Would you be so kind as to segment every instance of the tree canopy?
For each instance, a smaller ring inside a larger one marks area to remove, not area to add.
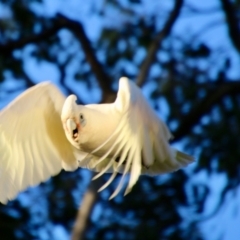
[[[212,207],[211,217],[225,203],[227,193],[238,188],[240,180],[240,142],[239,138],[240,126],[240,74],[239,70],[240,56],[240,29],[239,20],[240,2],[236,0],[212,0],[208,7],[203,7],[196,2],[184,0],[159,1],[129,0],[76,1],[24,0],[1,0],[0,6],[0,98],[2,107],[19,93],[43,80],[51,80],[58,84],[66,95],[73,93],[77,95],[81,104],[97,101],[104,102],[113,102],[116,96],[118,79],[122,76],[127,76],[138,84],[143,90],[152,106],[168,125],[174,136],[173,143],[196,157],[197,162],[185,170],[157,177],[142,176],[130,194],[125,197],[119,196],[110,201],[107,200],[118,181],[101,193],[97,193],[98,186],[109,178],[107,174],[98,180],[90,182],[91,173],[83,169],[73,172],[64,172],[35,188],[28,189],[15,200],[0,206],[0,231],[2,239],[58,239],[71,236],[75,239],[170,239],[176,240],[187,239],[196,240],[207,239],[198,224],[206,217],[205,211],[207,199],[211,197],[211,188],[208,178],[215,174],[222,174],[226,179],[226,184],[221,187],[218,204]],[[206,178],[201,182],[192,180],[202,172]],[[40,79],[48,74],[55,79]],[[226,30],[220,33],[219,28]]]

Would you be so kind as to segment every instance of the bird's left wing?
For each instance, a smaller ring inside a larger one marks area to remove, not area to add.
[[[73,154],[73,150],[71,145],[66,138],[64,132],[61,121],[61,111],[65,98],[59,90],[51,83],[46,82],[37,85],[27,90],[0,112],[0,150],[1,154],[0,159],[0,202],[5,203],[16,196],[18,192],[29,186],[35,185],[60,172],[63,167],[69,170],[74,169],[78,166],[76,160]]]
[[[125,78],[121,78],[119,82],[119,88],[116,101],[115,100],[114,106],[116,113],[121,115],[118,126],[111,136],[102,145],[111,142],[111,146],[104,156],[100,160],[93,156],[91,163],[95,162],[90,168],[101,172],[94,177],[96,178],[107,172],[113,172],[109,180],[100,190],[101,190],[108,186],[116,176],[117,172],[121,172],[123,175],[117,188],[110,198],[115,197],[121,189],[124,183],[124,178],[127,173],[130,173],[130,177],[125,194],[129,193],[141,174],[147,173],[152,174],[159,174],[174,171],[188,164],[194,160],[190,155],[181,155],[181,158],[176,158],[177,150],[171,148],[168,142],[172,136],[167,127],[158,117],[148,104],[139,88],[132,82]],[[144,170],[149,168],[149,171]]]

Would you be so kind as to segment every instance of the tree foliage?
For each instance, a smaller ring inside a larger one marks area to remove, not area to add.
[[[84,96],[79,89],[83,83],[90,91],[98,84],[101,94],[101,102],[113,102],[116,96],[116,85],[118,78],[124,75],[136,81],[139,86],[152,86],[149,96],[152,105],[159,113],[166,112],[164,117],[174,136],[173,143],[180,143],[182,147],[197,157],[197,163],[186,172],[182,171],[153,178],[142,176],[131,193],[124,198],[120,196],[111,201],[107,200],[117,181],[104,192],[97,194],[96,189],[108,176],[94,182],[87,187],[91,176],[87,171],[79,170],[72,173],[63,172],[35,189],[28,190],[7,205],[0,205],[0,230],[2,239],[58,239],[54,230],[58,225],[75,239],[187,239],[195,240],[204,239],[194,216],[200,216],[204,213],[206,200],[209,196],[210,190],[207,180],[202,184],[191,184],[190,191],[187,187],[197,173],[204,171],[210,174],[222,173],[226,175],[227,183],[220,196],[219,207],[224,200],[226,193],[238,188],[240,179],[240,141],[238,136],[240,131],[240,96],[239,70],[235,67],[232,50],[239,60],[240,47],[239,10],[239,1],[219,0],[219,6],[215,9],[198,9],[183,0],[162,1],[155,9],[143,11],[147,4],[140,0],[118,0],[88,1],[89,10],[88,16],[97,18],[99,25],[89,25],[87,18],[79,18],[58,12],[51,14],[45,12],[47,3],[51,1],[1,0],[0,6],[3,10],[0,16],[0,97],[3,102],[7,95],[12,96],[35,84],[38,78],[30,74],[28,63],[34,60],[39,66],[43,63],[51,64],[58,73],[57,81],[66,94],[74,93],[78,95],[80,103],[85,103]],[[226,27],[228,34],[226,38],[232,45],[231,51],[223,51],[225,42],[217,49],[201,36],[207,31],[214,31],[214,25],[207,26],[198,34],[188,32],[179,24],[184,17],[212,14],[213,10],[223,15],[219,24]],[[157,2],[149,1],[148,6]],[[92,201],[84,200],[87,196]]]

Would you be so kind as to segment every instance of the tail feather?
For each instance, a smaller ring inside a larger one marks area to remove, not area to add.
[[[170,156],[163,161],[157,160],[155,160],[154,164],[149,167],[150,168],[143,167],[142,170],[142,174],[152,175],[156,175],[161,174],[173,172],[178,170],[181,168],[185,167],[189,164],[193,162],[195,160],[193,156],[187,154],[177,150],[173,148],[171,148],[172,153],[171,154]]]
[[[180,151],[176,150],[176,160],[179,162],[185,164],[183,163],[188,164],[194,161],[195,160],[193,156],[187,154]]]

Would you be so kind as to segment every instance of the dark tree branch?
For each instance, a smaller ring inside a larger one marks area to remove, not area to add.
[[[47,39],[55,34],[60,28],[61,30],[61,26],[56,24],[56,25],[51,28],[43,30],[41,33],[32,35],[26,38],[20,38],[17,40],[7,42],[9,43],[4,44],[0,44],[0,51],[1,55],[7,56],[11,54],[14,50],[19,49],[31,43],[36,43],[44,41],[46,39]]]
[[[81,44],[82,48],[89,63],[94,73],[103,92],[102,102],[110,102],[113,100],[108,97],[116,94],[112,91],[112,82],[110,78],[106,73],[103,66],[99,61],[96,56],[94,51],[88,38],[87,37],[82,25],[82,24],[77,21],[72,20],[60,14],[57,14],[57,20],[60,24],[62,26],[68,29],[72,32],[74,33],[74,34]]]
[[[180,122],[180,124],[178,128],[174,133],[173,131],[174,138],[172,142],[174,142],[178,141],[189,133],[194,126],[200,121],[201,117],[208,113],[212,108],[215,105],[222,99],[226,96],[240,95],[240,81],[234,82],[236,81],[232,82],[226,82],[221,84],[217,86],[215,90],[210,91],[203,101],[198,104],[192,108],[192,109],[187,115],[183,116]]]
[[[238,52],[240,53],[240,31],[239,22],[234,9],[233,2],[229,0],[221,0],[223,11],[224,9],[225,16],[227,21],[226,21],[228,28],[229,35],[232,42]]]
[[[160,48],[163,41],[171,32],[172,28],[180,13],[181,9],[183,5],[183,0],[175,0],[175,5],[164,27],[163,28],[156,36],[149,47],[147,55],[143,62],[136,82],[137,82],[138,86],[142,86],[146,80],[153,62],[154,62],[157,52],[158,49]]]
[[[71,239],[74,240],[78,240],[85,239],[85,236],[88,225],[90,221],[90,216],[96,201],[98,200],[99,194],[97,191],[103,183],[103,182],[102,178],[98,178],[97,180],[93,181],[91,181],[83,199],[83,201],[78,211],[73,230]]]

